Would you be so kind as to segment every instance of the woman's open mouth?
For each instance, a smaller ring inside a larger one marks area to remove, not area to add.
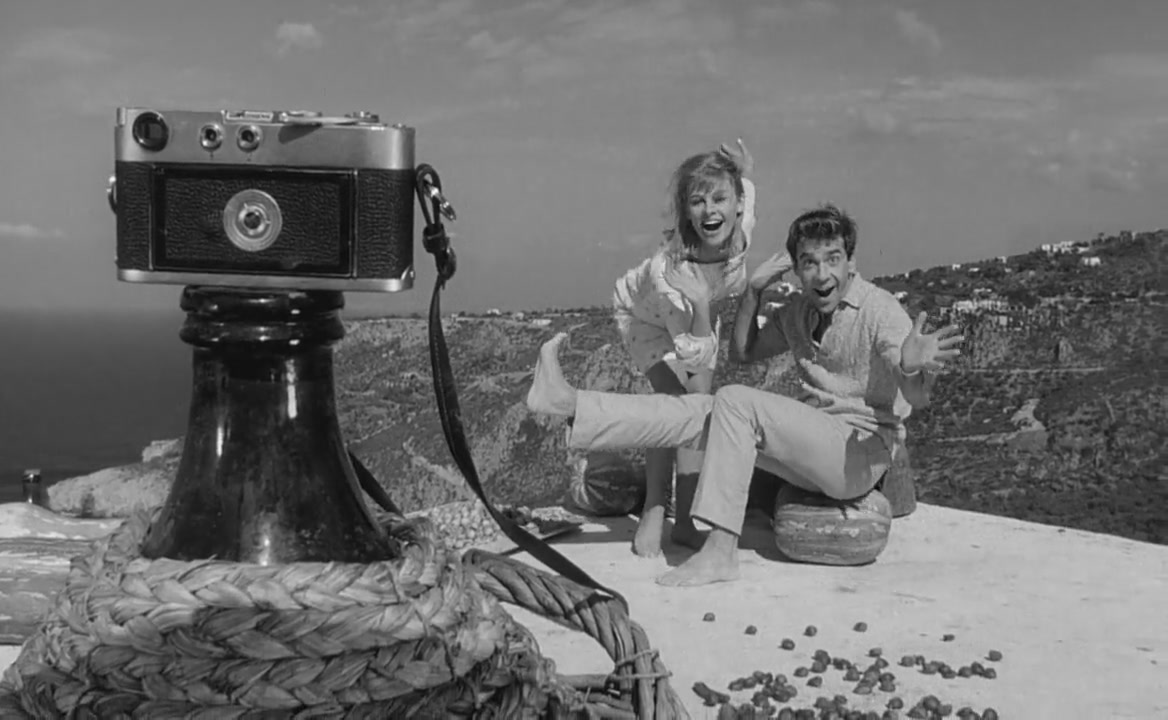
[[[716,232],[722,228],[724,221],[720,219],[715,220],[710,220],[702,223],[701,226],[702,230],[708,233]]]

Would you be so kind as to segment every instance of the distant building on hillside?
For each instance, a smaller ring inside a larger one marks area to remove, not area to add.
[[[1097,267],[1101,265],[1101,259],[1097,256],[1085,256],[1081,258],[1080,263],[1085,266],[1090,267]]]
[[[907,299],[908,293],[907,291],[897,291],[894,296],[898,301],[903,302]]]
[[[1000,299],[976,299],[974,300],[960,300],[954,303],[951,307],[953,312],[965,314],[987,310],[991,311],[1006,312],[1009,308],[1009,303]]]
[[[1043,244],[1040,249],[1048,255],[1083,253],[1089,250],[1091,243],[1079,241],[1066,241],[1054,244]]]
[[[1007,257],[1005,256],[996,256],[996,261],[1000,263],[1006,263],[1007,261]]]

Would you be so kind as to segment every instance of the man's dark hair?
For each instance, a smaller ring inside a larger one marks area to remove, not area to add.
[[[852,258],[856,242],[856,223],[847,213],[833,204],[829,203],[803,213],[790,224],[786,247],[792,261],[797,261],[796,253],[800,242],[830,241],[838,238],[842,238],[848,260]]]

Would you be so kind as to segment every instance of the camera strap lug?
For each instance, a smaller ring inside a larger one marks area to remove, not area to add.
[[[441,321],[440,295],[445,283],[454,274],[456,262],[445,227],[439,218],[444,217],[453,221],[455,217],[454,209],[442,194],[440,177],[431,166],[424,164],[417,167],[416,191],[426,223],[423,233],[423,247],[436,258],[437,274],[429,310],[429,342],[433,382],[444,435],[453,458],[471,489],[504,534],[521,549],[558,574],[582,586],[606,593],[628,609],[628,602],[622,595],[600,583],[566,557],[495,508],[486,495],[477,472],[462,423],[455,382]],[[385,507],[383,501],[383,493],[373,498]]]

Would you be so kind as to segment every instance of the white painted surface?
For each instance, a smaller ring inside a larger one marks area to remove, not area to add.
[[[742,579],[735,583],[684,589],[658,587],[652,579],[682,556],[670,548],[667,559],[640,560],[629,553],[633,519],[588,525],[586,532],[556,546],[595,577],[627,595],[634,620],[642,625],[673,675],[672,683],[696,720],[716,717],[690,689],[699,680],[723,692],[728,682],[758,669],[785,673],[801,690],[794,703],[810,705],[818,695],[846,694],[852,707],[875,710],[885,705],[889,695],[855,696],[839,671],[828,669],[822,689],[809,688],[792,673],[818,649],[862,663],[870,647],[881,647],[899,686],[897,694],[910,704],[929,693],[954,706],[995,707],[1003,718],[1168,718],[1168,551],[1167,547],[923,505],[913,515],[895,521],[889,546],[875,564],[852,569],[794,564],[775,559],[767,528],[754,522],[744,544],[762,549],[742,552]],[[516,618],[535,632],[544,655],[554,659],[561,674],[608,672],[610,660],[594,640],[512,607]],[[922,654],[957,667],[979,660],[997,670],[998,678],[943,679],[896,665],[904,654]],[[0,647],[0,671],[14,661],[18,647]],[[784,636],[796,640],[794,652],[777,648]],[[1004,653],[997,664],[983,659],[990,648]],[[808,624],[819,628],[814,639],[801,634]],[[851,629],[858,620],[869,624],[864,634]],[[732,694],[739,702],[749,699],[750,690]],[[715,612],[716,622],[702,622],[705,612]],[[757,626],[757,635],[744,635],[748,623]],[[952,643],[940,640],[945,632],[956,635]]]
[[[1003,718],[1168,718],[1168,547],[920,504],[914,515],[895,520],[889,546],[874,565],[852,568],[801,565],[774,559],[768,530],[757,525],[745,542],[765,549],[741,553],[742,579],[736,583],[684,589],[658,587],[652,579],[683,557],[670,550],[669,559],[639,560],[629,553],[633,521],[621,522],[597,544],[558,544],[562,551],[603,583],[609,584],[629,598],[632,618],[644,627],[673,676],[672,683],[695,719],[716,718],[716,709],[705,708],[691,689],[697,680],[723,692],[730,681],[758,670],[785,673],[801,692],[792,705],[809,707],[817,696],[843,694],[856,709],[883,709],[890,695],[878,692],[866,697],[851,694],[855,685],[833,668],[824,674],[823,688],[809,688],[792,673],[819,649],[868,665],[868,649],[882,647],[907,708],[929,693],[958,709],[994,707]],[[516,618],[536,632],[543,654],[554,659],[560,673],[609,672],[609,657],[593,639],[516,609]],[[896,664],[904,654],[922,654],[957,668],[977,660],[996,669],[997,679],[945,679]],[[794,652],[776,647],[785,636],[796,641]],[[1005,656],[995,664],[984,659],[991,648]],[[750,690],[730,694],[739,702],[750,701]],[[808,624],[818,628],[815,638],[802,636]],[[869,624],[866,633],[851,629],[859,620]],[[702,622],[705,612],[715,612],[716,622]],[[749,623],[758,627],[755,636],[743,634]],[[956,636],[950,643],[940,640],[948,632]]]

